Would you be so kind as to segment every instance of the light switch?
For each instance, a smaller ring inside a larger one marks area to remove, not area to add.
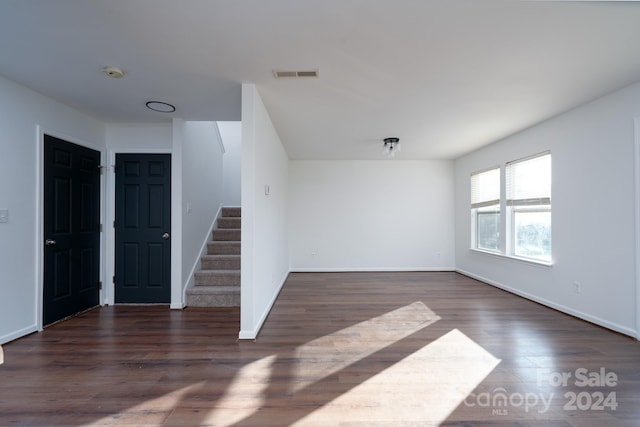
[[[0,209],[0,223],[8,223],[8,218],[9,214],[8,209]]]

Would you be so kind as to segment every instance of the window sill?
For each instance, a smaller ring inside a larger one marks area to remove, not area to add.
[[[506,255],[501,253],[483,250],[472,248],[470,248],[470,251],[491,256],[498,257],[503,259],[507,259],[526,264],[544,267],[552,267],[554,263],[544,261],[527,258],[519,257],[510,255]]]

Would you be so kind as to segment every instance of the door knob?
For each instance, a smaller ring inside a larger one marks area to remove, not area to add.
[[[45,245],[48,246],[56,246],[57,242],[55,240],[51,239],[46,239],[45,241]]]
[[[170,238],[170,234],[166,232],[162,235],[162,237],[164,240],[168,240]]]

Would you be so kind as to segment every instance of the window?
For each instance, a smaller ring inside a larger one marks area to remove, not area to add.
[[[551,154],[548,152],[507,163],[503,169],[499,167],[471,174],[471,183],[472,248],[512,257],[523,258],[545,263],[550,263],[552,259],[551,254]],[[504,170],[505,192],[501,193],[501,170]]]
[[[471,205],[473,237],[473,246],[478,249],[494,251],[499,251],[500,247],[500,167],[471,175]]]
[[[531,158],[515,161],[507,164],[506,169],[507,205],[508,221],[510,226],[509,239],[511,254],[516,256],[535,259],[547,262],[551,262],[551,156],[548,152]]]

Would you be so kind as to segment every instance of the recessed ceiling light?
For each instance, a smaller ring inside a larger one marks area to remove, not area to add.
[[[119,68],[117,67],[107,66],[109,67],[105,67],[101,70],[108,76],[114,78],[121,78],[124,76],[124,72]]]
[[[168,103],[159,101],[149,101],[147,102],[146,103],[146,107],[154,111],[158,112],[167,113],[171,113],[175,111],[176,110],[175,106],[172,105]]]

